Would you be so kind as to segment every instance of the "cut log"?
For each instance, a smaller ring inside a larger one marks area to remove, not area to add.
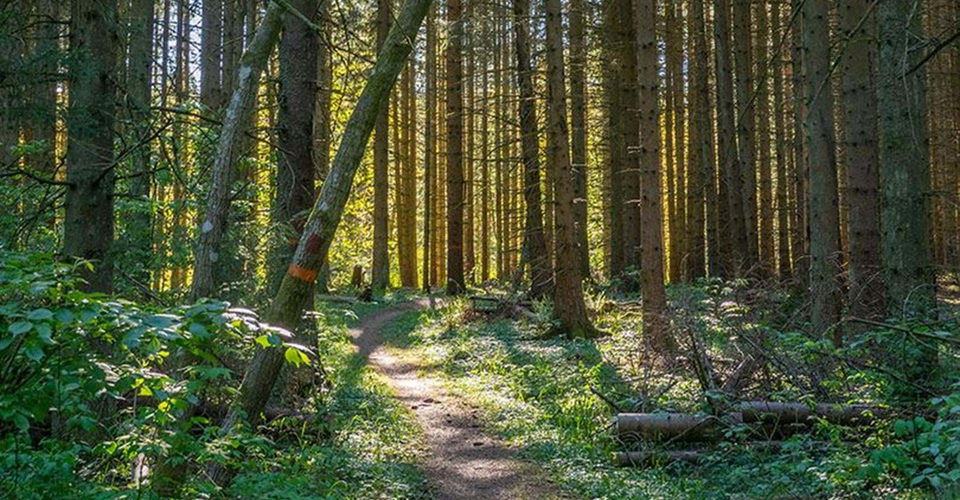
[[[822,418],[830,422],[843,425],[850,425],[866,423],[872,421],[873,417],[880,413],[880,409],[869,405],[847,405],[820,403],[813,405],[796,402],[747,401],[739,404],[744,422],[751,423],[758,422],[772,424],[806,424],[811,422],[816,418]]]
[[[723,429],[731,425],[742,423],[742,416],[738,413],[731,413],[721,418],[709,415],[699,415],[683,413],[619,413],[616,418],[616,428],[618,436],[622,439],[646,439],[660,442],[676,440],[693,441],[718,439],[722,434]]]

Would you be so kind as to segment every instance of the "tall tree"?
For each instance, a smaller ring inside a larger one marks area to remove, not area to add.
[[[580,257],[580,273],[585,278],[590,278],[589,253],[587,223],[588,192],[587,187],[587,142],[586,79],[587,49],[585,37],[585,17],[587,5],[584,0],[571,0],[569,4],[569,55],[570,77],[571,160],[574,173],[575,203],[574,209],[577,239],[577,247]]]
[[[875,73],[876,42],[875,35],[876,25],[871,2],[866,0],[845,0],[840,7],[840,28],[847,42],[841,55],[842,122],[844,140],[841,148],[846,174],[846,193],[844,197],[848,210],[849,282],[848,306],[850,314],[864,318],[883,319],[883,288],[881,282],[879,183],[877,141],[877,120]]]
[[[806,113],[804,120],[810,188],[809,208],[811,229],[810,234],[810,260],[811,322],[815,333],[823,333],[840,320],[841,300],[839,282],[840,274],[838,193],[833,106],[833,96],[830,84],[830,55],[828,15],[828,2],[824,0],[805,0],[802,7],[803,55],[804,82],[806,93]]]
[[[446,53],[446,80],[447,190],[446,202],[447,210],[447,278],[446,289],[449,294],[458,294],[465,291],[463,248],[464,204],[463,135],[463,89],[462,46],[464,33],[461,0],[447,0],[447,21],[449,32]]]
[[[549,291],[551,279],[543,228],[541,188],[537,129],[536,106],[529,55],[528,27],[529,23],[529,0],[513,0],[514,26],[514,38],[518,88],[519,92],[518,113],[521,131],[521,157],[524,175],[523,188],[526,207],[523,250],[530,282],[530,295],[537,299]]]
[[[925,118],[925,71],[918,65],[921,54],[911,46],[921,35],[921,2],[913,0],[888,0],[877,5],[879,56],[877,92],[879,124],[879,168],[881,188],[881,234],[883,271],[887,303],[891,314],[905,314],[929,311],[935,302],[935,279],[931,251],[929,162],[927,129]]]
[[[756,151],[755,112],[754,80],[752,40],[753,26],[751,18],[751,0],[733,0],[734,58],[736,73],[736,97],[737,115],[736,119],[738,168],[738,172],[740,192],[733,193],[735,203],[739,205],[744,223],[745,234],[734,236],[738,239],[745,238],[746,244],[745,253],[736,257],[742,259],[739,263],[743,270],[752,272],[758,261],[756,173],[755,156]]]
[[[565,82],[563,60],[563,39],[560,0],[545,0],[546,22],[547,102],[548,107],[547,124],[547,141],[548,153],[553,169],[552,181],[556,200],[555,212],[556,233],[554,275],[554,313],[559,323],[559,330],[571,337],[591,337],[597,335],[597,330],[589,320],[583,295],[575,222],[574,205],[575,201],[574,176],[571,165],[567,123]]]
[[[432,257],[434,250],[436,236],[433,231],[434,207],[436,194],[434,190],[435,178],[437,169],[434,161],[437,146],[435,121],[436,115],[437,70],[436,65],[436,41],[435,6],[427,15],[425,64],[424,152],[424,190],[423,253],[423,289],[429,292],[432,284],[436,283],[436,277],[433,268],[434,263]]]
[[[69,106],[67,120],[67,188],[64,225],[64,251],[66,255],[94,261],[96,271],[83,271],[82,276],[86,282],[83,288],[90,291],[111,292],[113,284],[113,261],[110,252],[114,234],[114,134],[117,56],[119,43],[117,28],[118,5],[116,0],[73,0],[71,4],[70,49],[75,56],[69,68]]]
[[[200,100],[209,109],[217,109],[221,105],[223,92],[221,75],[223,38],[223,0],[203,0],[202,5],[200,85]],[[131,44],[131,49],[135,48]]]
[[[353,179],[364,153],[379,112],[387,105],[391,90],[413,47],[413,43],[429,7],[431,0],[408,0],[396,15],[396,21],[384,43],[373,69],[346,125],[334,160],[302,234],[290,266],[272,302],[266,317],[268,323],[292,330],[297,326],[312,297],[311,290],[319,267],[328,251],[351,190]],[[259,349],[249,365],[241,384],[237,405],[225,417],[221,432],[228,432],[244,418],[257,419],[263,411],[284,361],[284,350],[276,348]],[[207,471],[210,478],[218,484],[224,484],[230,480],[230,470],[220,465],[211,465]]]
[[[785,107],[784,90],[784,69],[782,48],[778,41],[773,58],[772,74],[773,72],[772,88],[774,93],[775,151],[776,169],[776,200],[778,273],[781,279],[786,279],[790,277],[792,272],[792,264],[790,256],[790,208],[788,202],[788,158],[787,143],[789,136],[786,129],[787,121],[785,117],[788,113]],[[779,41],[786,36],[783,24],[783,13],[790,11],[779,4],[772,4],[771,29],[773,39]]]
[[[272,220],[279,233],[270,264],[270,290],[275,290],[279,284],[304,224],[315,195],[316,169],[314,161],[314,128],[317,92],[318,37],[307,23],[289,11],[283,14],[281,37],[279,43],[279,107],[277,119],[278,125],[278,167],[275,180],[276,186]],[[317,23],[318,0],[289,0],[291,8],[306,16],[311,23]]]
[[[768,51],[770,23],[766,0],[762,0],[754,4],[757,29],[756,42],[754,46],[754,61],[757,67],[758,81],[754,89],[756,131],[759,202],[758,241],[760,272],[765,276],[774,276],[776,259],[775,254],[773,189],[773,164],[771,160],[771,128],[769,79],[767,76],[773,69],[769,61]]]
[[[666,351],[673,348],[667,328],[663,257],[662,212],[660,193],[660,126],[658,108],[658,82],[656,26],[656,0],[634,0],[637,23],[639,103],[640,129],[641,203],[642,267],[641,287],[643,296],[643,327],[645,339],[656,349]]]
[[[374,135],[373,154],[374,158],[373,247],[371,278],[371,285],[375,293],[380,293],[390,285],[390,270],[388,249],[389,229],[389,210],[388,206],[389,192],[388,147],[389,123],[388,110],[389,106],[385,106],[377,120]],[[378,0],[376,21],[377,41],[377,49],[381,50],[390,28],[391,18],[391,0]]]
[[[709,86],[709,47],[707,43],[706,26],[705,0],[691,0],[690,49],[693,60],[691,81],[693,106],[691,121],[691,154],[687,209],[689,256],[687,268],[688,275],[693,279],[705,276],[707,262],[714,267],[716,258],[716,221],[717,217],[714,151],[714,129],[711,98]],[[707,256],[707,233],[713,236],[709,241],[710,256]],[[710,275],[715,273],[711,266]]]

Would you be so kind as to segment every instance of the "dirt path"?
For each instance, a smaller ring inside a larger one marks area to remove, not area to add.
[[[420,372],[420,366],[402,361],[382,348],[381,329],[404,312],[431,306],[427,298],[384,310],[364,319],[351,333],[360,352],[376,370],[387,377],[398,398],[414,411],[424,431],[430,456],[423,468],[439,499],[539,499],[566,498],[546,479],[544,472],[534,465],[516,458],[516,451],[482,430],[475,411],[444,389],[438,380]]]

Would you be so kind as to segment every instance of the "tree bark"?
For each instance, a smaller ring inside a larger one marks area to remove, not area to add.
[[[655,20],[657,16],[655,0],[634,0],[637,23],[639,104],[640,132],[639,158],[641,169],[640,184],[642,263],[641,286],[643,297],[643,330],[645,340],[660,352],[669,352],[675,347],[668,333],[668,321],[666,317],[666,299],[664,283],[662,212],[660,193],[660,126],[658,108],[658,85],[657,50]]]
[[[408,0],[397,14],[395,23],[385,41],[358,101],[346,125],[330,171],[310,214],[287,272],[265,318],[268,323],[290,330],[295,328],[312,298],[310,292],[318,270],[328,251],[351,190],[354,176],[363,156],[378,115],[389,99],[391,90],[412,49],[414,41],[430,4],[430,0]],[[263,411],[284,360],[284,351],[278,348],[258,349],[243,378],[237,403],[225,417],[221,432],[229,432],[242,418],[257,419]],[[229,470],[222,466],[212,465],[207,471],[210,478],[220,485],[230,479]]]
[[[580,258],[580,274],[585,279],[590,278],[589,248],[587,226],[588,195],[587,190],[587,115],[586,81],[587,49],[585,39],[585,12],[587,5],[584,0],[571,0],[569,4],[569,40],[571,147],[571,158],[574,175],[575,202],[574,209],[577,239],[577,248]]]
[[[449,34],[446,56],[446,71],[447,177],[446,181],[447,187],[446,205],[447,209],[447,274],[446,289],[448,294],[455,295],[465,292],[463,242],[464,208],[463,128],[463,74],[462,61],[463,25],[461,0],[447,0],[447,19]]]
[[[110,252],[114,235],[114,208],[115,162],[113,146],[116,105],[116,71],[118,48],[117,17],[118,6],[116,0],[73,0],[71,4],[70,49],[76,57],[69,68],[69,106],[67,120],[67,188],[64,227],[64,254],[94,262],[95,271],[81,270],[81,276],[85,282],[81,288],[90,291],[110,293],[113,287],[113,260]]]
[[[829,80],[830,56],[828,14],[828,2],[824,0],[806,0],[802,5],[803,57],[804,80],[806,95],[806,114],[804,119],[810,187],[809,211],[810,215],[810,267],[811,323],[815,334],[822,334],[839,321],[841,301],[839,282],[840,277],[838,191],[833,108],[833,96]]]
[[[389,233],[389,171],[388,166],[389,104],[382,110],[375,127],[373,148],[374,166],[373,250],[371,276],[371,286],[376,294],[380,294],[390,286],[390,269],[388,247]],[[389,31],[392,14],[391,9],[391,0],[378,0],[376,24],[377,36],[377,49],[381,49]]]
[[[528,29],[530,13],[529,0],[513,0],[515,54],[519,94],[518,111],[521,132],[521,158],[524,175],[524,198],[526,206],[523,250],[530,283],[529,295],[534,298],[540,298],[549,292],[552,279],[549,269],[546,244],[543,228],[542,206],[536,110],[536,106],[529,55],[529,44]]]
[[[851,315],[864,318],[878,320],[884,317],[883,290],[881,282],[879,183],[877,141],[877,116],[875,74],[876,41],[875,36],[876,27],[874,14],[870,12],[873,2],[866,0],[845,0],[840,7],[840,27],[842,34],[848,41],[841,56],[841,86],[844,139],[841,149],[846,172],[846,202],[848,215],[849,275],[848,307]]]
[[[318,37],[307,24],[289,11],[282,15],[282,32],[279,44],[279,90],[277,172],[275,180],[276,190],[272,216],[272,222],[277,233],[274,243],[269,268],[269,288],[273,293],[279,285],[296,245],[315,195],[316,169],[314,162],[313,136],[317,94],[317,81]],[[289,5],[315,24],[317,20],[318,0],[289,0]]]
[[[734,235],[738,242],[738,271],[749,273],[755,272],[758,261],[757,220],[756,212],[757,206],[755,154],[755,110],[752,41],[751,0],[733,0],[734,56],[736,71],[736,98],[737,114],[736,121],[738,168],[738,185],[740,192],[732,193],[735,198],[734,202],[742,212],[744,235]],[[742,249],[745,253],[739,254]]]
[[[423,247],[423,290],[429,292],[432,285],[436,283],[436,277],[433,268],[434,263],[432,258],[436,237],[433,232],[434,216],[434,206],[436,194],[433,189],[435,183],[436,167],[434,160],[436,153],[436,94],[437,90],[436,67],[436,30],[434,18],[436,12],[432,8],[427,19],[426,38],[425,71],[424,150],[424,196]]]
[[[577,250],[574,205],[575,200],[574,175],[571,167],[566,116],[566,102],[563,60],[563,39],[560,0],[545,0],[546,20],[546,45],[548,113],[547,118],[548,144],[548,154],[551,161],[554,175],[552,180],[556,201],[555,211],[556,217],[554,314],[559,323],[558,331],[572,337],[594,337],[598,332],[588,317],[582,289],[582,278],[580,272],[579,254]]]
[[[230,195],[236,169],[236,164],[244,143],[244,128],[249,122],[255,98],[255,91],[259,78],[278,39],[281,26],[281,6],[270,0],[265,14],[251,42],[241,58],[236,84],[226,111],[217,146],[203,220],[198,230],[199,238],[194,254],[195,264],[190,296],[195,300],[215,295],[220,284],[216,273],[230,202]]]
[[[217,110],[222,102],[223,89],[221,85],[222,49],[223,45],[222,34],[223,23],[222,16],[223,0],[203,0],[202,9],[201,44],[201,63],[200,96],[201,103],[210,110]],[[131,49],[136,48],[132,44]]]
[[[770,23],[766,0],[755,3],[757,31],[756,42],[754,46],[755,55],[754,59],[757,69],[759,83],[750,91],[756,93],[755,102],[757,157],[759,200],[758,208],[759,214],[758,230],[759,270],[762,276],[767,277],[776,276],[776,261],[774,241],[773,164],[771,160],[771,147],[770,94],[768,73],[775,70],[773,64],[769,64],[768,48]],[[781,114],[778,108],[775,113]]]
[[[730,0],[714,0],[714,27],[716,64],[718,161],[720,200],[726,210],[728,222],[719,228],[719,252],[722,263],[721,269],[725,277],[733,277],[738,273],[747,252],[746,227],[741,203],[742,191],[738,165],[733,91],[733,79],[730,44]]]
[[[890,314],[898,316],[914,313],[927,314],[935,304],[936,285],[931,252],[929,159],[925,99],[925,72],[922,68],[908,74],[919,60],[920,52],[912,48],[913,41],[922,36],[920,29],[922,2],[902,0],[888,0],[877,5],[877,16],[879,39],[878,94],[879,138],[879,168],[881,188],[881,231],[882,259],[886,298]]]

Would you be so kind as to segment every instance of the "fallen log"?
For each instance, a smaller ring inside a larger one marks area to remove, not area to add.
[[[822,418],[832,423],[844,425],[851,425],[867,423],[880,413],[880,408],[867,405],[846,405],[826,403],[820,403],[812,405],[796,402],[747,401],[739,404],[738,408],[742,415],[743,423],[787,424],[808,424],[818,418]]]
[[[621,439],[645,439],[657,441],[680,440],[688,441],[711,440],[719,438],[726,427],[742,423],[742,416],[738,413],[733,413],[720,417],[709,415],[699,415],[684,413],[621,413],[616,416],[616,432]]]

